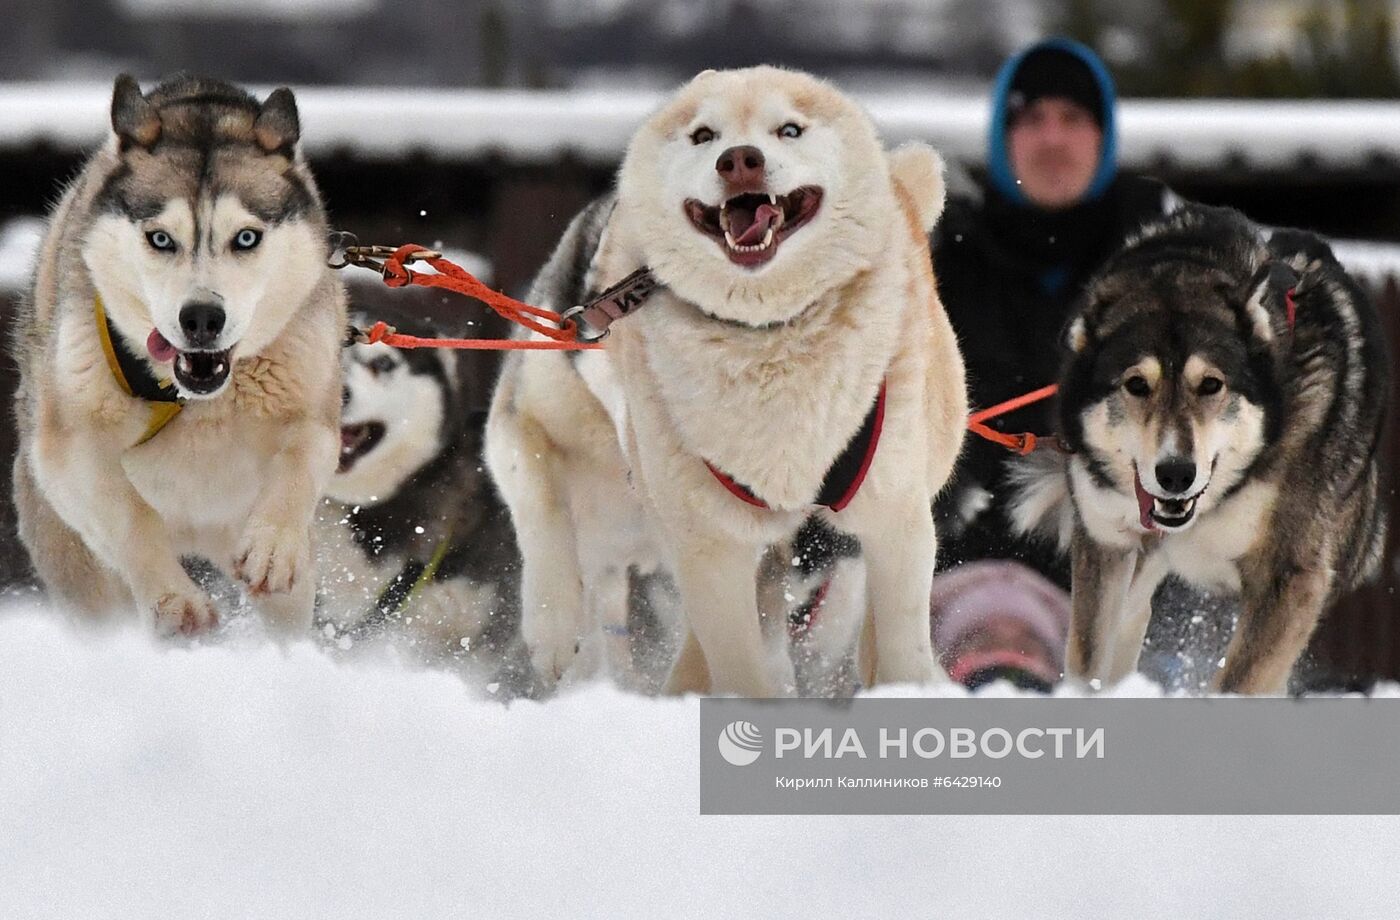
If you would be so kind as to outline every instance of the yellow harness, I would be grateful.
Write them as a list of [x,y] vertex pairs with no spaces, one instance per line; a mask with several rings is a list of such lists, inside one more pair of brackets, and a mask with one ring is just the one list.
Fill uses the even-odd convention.
[[433,581],[438,569],[451,547],[451,533],[441,540],[427,564],[411,560],[406,565],[383,589],[376,602],[377,622],[404,612],[427,585]]
[[146,430],[133,446],[144,444],[161,431],[183,409],[184,401],[179,395],[172,380],[168,378],[160,379],[151,374],[147,366],[127,349],[111,325],[100,296],[94,295],[94,311],[98,336],[111,373],[123,392],[130,396],[149,403],[149,420]]
[[401,570],[387,581],[367,614],[352,625],[342,627],[330,620],[320,619],[316,620],[318,630],[330,629],[326,634],[336,638],[360,639],[376,633],[391,621],[402,617],[425,587],[434,581],[438,570],[451,548],[451,532],[437,544],[431,558],[426,564],[411,558]]

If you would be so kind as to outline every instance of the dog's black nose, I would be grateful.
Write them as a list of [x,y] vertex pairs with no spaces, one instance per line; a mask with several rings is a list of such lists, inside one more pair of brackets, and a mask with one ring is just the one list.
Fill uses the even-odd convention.
[[1172,495],[1178,495],[1186,493],[1191,488],[1196,476],[1196,466],[1192,460],[1175,458],[1158,463],[1155,468],[1155,472],[1158,483],[1162,489]]
[[190,348],[203,348],[213,345],[224,328],[226,316],[222,307],[218,304],[205,302],[192,302],[182,306],[179,315],[179,323]]
[[720,176],[731,185],[759,185],[763,182],[765,161],[764,155],[757,147],[747,145],[732,147],[720,154],[715,167]]

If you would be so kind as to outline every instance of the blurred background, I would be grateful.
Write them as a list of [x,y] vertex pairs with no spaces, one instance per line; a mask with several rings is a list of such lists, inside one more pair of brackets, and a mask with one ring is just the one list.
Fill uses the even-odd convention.
[[[107,130],[111,82],[122,71],[147,84],[181,69],[235,80],[261,93],[283,83],[297,91],[307,150],[337,225],[367,241],[443,246],[497,286],[519,294],[575,210],[607,187],[628,135],[665,92],[703,68],[782,63],[832,78],[864,101],[889,141],[926,139],[972,174],[982,166],[991,77],[1007,54],[1045,34],[1068,34],[1094,47],[1110,65],[1120,89],[1120,168],[1155,175],[1187,198],[1238,207],[1259,221],[1311,228],[1338,240],[1338,252],[1380,300],[1396,354],[1400,298],[1400,0],[504,0],[0,0],[0,309],[6,317],[29,279],[44,211]],[[1400,633],[1395,626],[1400,564],[1393,550],[1383,580],[1336,609],[1314,642],[1313,668],[1335,686],[1400,675]],[[499,330],[475,303],[426,294],[386,291],[366,272],[353,287],[357,307],[407,303],[457,325]],[[0,583],[22,588],[29,577],[7,502],[0,499]],[[494,373],[494,358],[478,355],[477,400],[484,407]],[[0,394],[8,402],[15,372],[0,366]],[[1400,441],[1392,430],[1387,450],[1392,469],[1400,459]],[[13,451],[11,427],[0,425],[0,450]]]

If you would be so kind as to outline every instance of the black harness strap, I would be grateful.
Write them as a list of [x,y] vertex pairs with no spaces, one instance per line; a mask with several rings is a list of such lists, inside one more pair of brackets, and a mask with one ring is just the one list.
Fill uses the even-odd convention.
[[398,573],[386,583],[376,600],[374,606],[362,619],[348,627],[338,628],[331,624],[338,637],[363,638],[383,628],[388,622],[401,614],[425,586],[438,580],[440,567],[452,546],[450,533],[437,546],[431,559],[426,563],[416,559],[409,559]]
[[108,336],[120,375],[131,395],[148,402],[169,403],[180,403],[177,390],[173,383],[156,378],[147,364],[132,353],[108,317],[104,316]]
[[184,403],[172,381],[156,379],[147,364],[132,353],[108,317],[101,297],[94,295],[94,313],[98,337],[110,372],[121,390],[126,394],[149,404],[147,429],[133,446],[144,444],[161,431],[182,409]]
[[[863,482],[876,452],[883,425],[886,397],[886,384],[882,382],[875,402],[855,435],[829,468],[814,503],[839,512],[854,498]],[[749,504],[764,508],[770,507],[747,486],[737,481],[707,461],[706,467],[732,494]]]

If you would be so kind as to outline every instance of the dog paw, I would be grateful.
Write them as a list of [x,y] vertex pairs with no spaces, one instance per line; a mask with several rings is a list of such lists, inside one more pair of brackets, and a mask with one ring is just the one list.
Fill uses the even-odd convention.
[[[497,603],[494,589],[489,585],[474,584],[466,579],[455,579],[450,581],[431,584],[425,587],[410,609],[409,616],[412,625],[420,631],[464,648],[469,648],[484,630]],[[467,645],[460,645],[464,639]]]
[[219,620],[217,611],[211,600],[201,594],[176,591],[160,595],[152,604],[157,633],[163,636],[181,635],[189,637],[205,633],[217,627]]
[[253,523],[246,531],[235,558],[234,573],[254,595],[268,593],[288,593],[300,579],[308,576],[311,553],[308,535],[305,529],[265,523]]
[[550,615],[546,610],[522,616],[521,633],[530,654],[531,662],[538,676],[551,683],[559,681],[569,669],[579,650],[579,639],[577,630],[568,618]]

